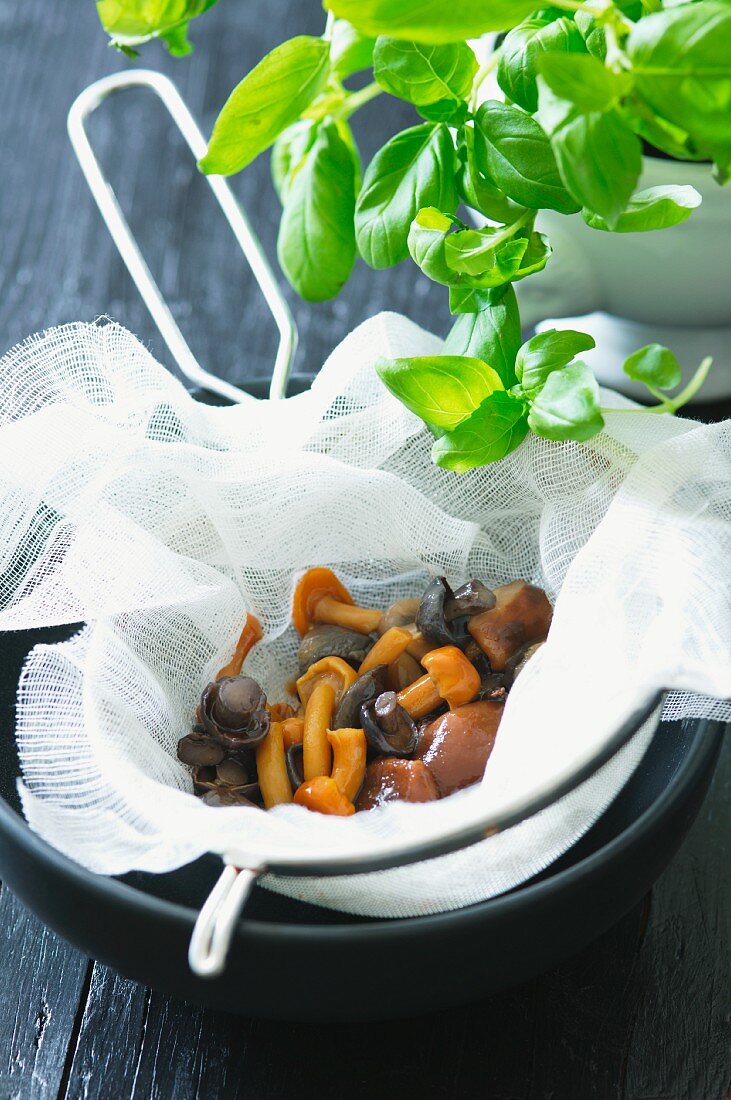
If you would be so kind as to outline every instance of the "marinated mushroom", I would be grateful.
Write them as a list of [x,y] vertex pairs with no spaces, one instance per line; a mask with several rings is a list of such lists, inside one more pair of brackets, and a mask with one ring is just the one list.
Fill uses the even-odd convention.
[[392,627],[382,635],[374,645],[362,663],[358,671],[360,676],[379,665],[389,665],[403,654],[413,642],[413,634],[408,630],[402,627]]
[[310,628],[304,636],[299,646],[298,659],[300,675],[304,674],[314,664],[327,656],[336,656],[344,660],[357,669],[362,663],[373,644],[370,637],[343,627],[320,624]]
[[546,643],[543,642],[537,642],[527,646],[516,654],[506,665],[506,676],[512,684],[538,650]]
[[259,784],[251,780],[247,769],[240,765],[230,761],[225,761],[216,767],[201,765],[193,767],[192,775],[195,792],[203,797],[209,805],[257,805],[260,799]]
[[298,678],[296,682],[296,689],[302,704],[306,708],[310,696],[315,686],[327,682],[333,689],[336,705],[339,704],[345,693],[357,681],[357,673],[347,662],[338,657],[328,656],[310,666],[306,673]]
[[249,613],[245,622],[231,661],[218,672],[216,679],[219,680],[234,676],[238,676],[241,672],[244,660],[253,647],[263,636],[261,625],[258,619]]
[[420,734],[416,751],[417,758],[423,762],[435,780],[440,796],[444,797],[481,779],[489,756],[492,750],[504,708],[501,702],[486,700],[458,707],[437,718],[424,726]]
[[294,743],[286,751],[286,764],[288,776],[293,789],[296,791],[304,782],[303,747],[302,743]]
[[403,598],[392,603],[383,613],[377,631],[379,635],[385,634],[390,628],[408,626],[415,623],[421,599],[417,598]]
[[356,807],[358,811],[366,811],[392,801],[426,802],[438,799],[439,793],[435,780],[422,761],[403,759],[392,757],[378,757],[369,764],[366,770],[363,786],[357,800]]
[[552,607],[544,591],[524,581],[519,580],[495,589],[496,606],[471,618],[468,624],[468,630],[490,661],[493,671],[498,672],[504,671],[509,660],[530,643],[545,640],[551,623]]
[[480,687],[480,675],[464,654],[458,647],[449,645],[433,650],[424,656],[422,662],[428,673],[398,694],[398,703],[414,718],[424,717],[439,708],[443,700],[452,708],[475,699]]
[[337,707],[332,724],[332,730],[350,727],[357,727],[361,720],[361,708],[363,704],[377,697],[388,689],[388,669],[382,665],[371,669],[355,681],[343,695]]
[[282,724],[283,738],[285,749],[289,749],[291,746],[302,743],[304,728],[304,717],[294,717],[284,720]]
[[353,804],[342,792],[335,781],[328,775],[320,775],[304,782],[295,793],[294,802],[311,810],[326,814],[338,816],[350,816],[356,811]]
[[407,687],[422,676],[422,669],[418,661],[406,651],[388,666],[388,689],[398,692]]
[[415,621],[417,628],[425,639],[439,646],[456,645],[457,638],[448,625],[445,615],[445,606],[448,600],[453,599],[453,593],[445,577],[436,577],[429,583],[420,602]]
[[237,749],[254,747],[267,735],[271,722],[270,716],[266,709],[266,696],[258,683],[250,677],[232,676],[208,683],[203,692],[200,705],[200,716],[205,732],[227,749]]
[[287,769],[282,729],[282,723],[272,722],[268,734],[256,748],[256,765],[259,784],[265,808],[269,809],[277,805],[292,802],[293,793]]
[[195,731],[180,739],[177,748],[178,759],[183,763],[190,766],[201,765],[217,765],[224,759],[225,750],[215,739],[204,733]]
[[333,762],[331,776],[343,794],[353,803],[362,786],[366,765],[366,736],[361,728],[342,728],[328,732],[328,738],[333,754]]
[[361,707],[361,724],[370,747],[377,753],[401,757],[410,756],[415,750],[418,738],[418,731],[409,714],[399,703],[395,692],[387,691]]
[[455,590],[450,598],[445,601],[444,611],[445,619],[449,622],[462,617],[468,618],[474,615],[493,608],[496,603],[495,594],[482,582],[476,579],[472,579]]
[[330,569],[319,567],[308,570],[302,577],[295,588],[292,615],[294,626],[303,637],[314,623],[342,626],[363,634],[371,634],[377,630],[381,617],[381,611],[356,607],[349,592]]

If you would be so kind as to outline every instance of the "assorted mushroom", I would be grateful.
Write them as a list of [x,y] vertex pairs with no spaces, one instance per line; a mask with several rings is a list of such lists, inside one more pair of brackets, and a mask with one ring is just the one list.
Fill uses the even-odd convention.
[[424,802],[448,796],[480,780],[495,742],[506,697],[517,676],[548,635],[553,610],[543,590],[520,579],[492,590],[475,578],[453,590],[444,577],[433,578],[420,599],[400,598],[383,611],[356,606],[349,592],[331,570],[321,567],[307,570],[295,588],[292,619],[301,639],[298,655],[299,676],[292,686],[297,700],[270,703],[258,682],[242,673],[244,659],[263,635],[259,622],[249,615],[231,660],[203,690],[193,729],[178,743],[178,758],[192,769],[194,790],[208,805],[271,807],[291,802],[317,812],[339,816],[368,811],[393,800]]

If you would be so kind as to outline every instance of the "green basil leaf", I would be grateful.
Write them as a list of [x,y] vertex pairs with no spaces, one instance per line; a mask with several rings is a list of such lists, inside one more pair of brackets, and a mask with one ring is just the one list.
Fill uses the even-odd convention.
[[358,248],[363,259],[372,267],[378,269],[392,266],[408,256],[408,236],[411,223],[421,207],[435,207],[442,211],[454,211],[458,205],[454,181],[454,149],[449,131],[443,124],[425,124],[398,133],[377,153],[366,170],[356,208],[355,223]]
[[435,441],[432,450],[432,457],[435,463],[441,467],[459,473],[500,460],[516,448],[526,436],[528,427],[523,403],[506,392],[498,391],[486,398],[470,417]]
[[363,35],[349,23],[342,19],[336,19],[333,24],[330,54],[330,60],[333,72],[340,80],[344,80],[350,75],[371,68],[376,39]]
[[502,44],[497,72],[498,82],[506,97],[532,115],[538,108],[537,76],[539,59],[548,51],[566,54],[584,51],[584,41],[576,24],[567,17],[557,17],[558,11],[550,9],[535,14],[509,32]]
[[429,424],[449,431],[468,417],[490,394],[503,389],[499,375],[490,367],[479,359],[443,355],[389,360],[380,358],[376,363],[376,371],[389,390],[413,413]]
[[450,286],[458,282],[458,276],[451,270],[446,262],[445,253],[446,236],[453,226],[452,220],[435,208],[427,207],[419,211],[410,226],[407,241],[409,253],[414,261],[429,278],[442,285]]
[[444,343],[444,354],[450,356],[468,356],[477,358],[490,365],[500,377],[506,389],[516,382],[515,368],[516,356],[521,343],[521,326],[516,297],[512,286],[508,286],[502,298],[497,302],[486,304],[477,312],[464,313],[457,317]]
[[451,0],[450,4],[441,0],[324,0],[325,9],[349,21],[365,34],[373,36],[383,35],[428,43],[442,43],[480,37],[484,32],[506,30],[528,15],[535,7],[535,0],[491,0],[490,5],[481,0]]
[[708,159],[706,154],[696,149],[687,133],[653,114],[649,108],[633,96],[628,99],[624,105],[624,110],[631,123],[633,130],[649,144],[678,160],[699,160]]
[[[504,239],[504,230],[490,227],[480,230],[465,230],[450,235],[445,241],[445,257],[447,265],[452,271],[473,276],[480,276],[480,285],[496,286],[509,281],[517,270],[528,246],[527,238]],[[489,278],[489,283],[482,282],[485,277]]]
[[574,199],[593,213],[601,215],[612,228],[627,205],[639,177],[642,165],[640,141],[615,107],[603,112],[580,113],[571,103],[555,95],[539,75],[539,117],[550,133],[551,144],[563,182]]
[[[473,315],[490,305],[492,300],[491,296],[505,290],[511,285],[507,283],[493,290],[477,288],[469,284],[459,281],[449,286],[449,310],[454,315]],[[462,278],[453,273],[455,279]]]
[[592,437],[602,430],[604,423],[599,406],[599,390],[594,374],[586,364],[579,360],[549,374],[543,386],[533,399],[528,416],[528,425],[534,433],[547,439],[583,441]]
[[279,261],[290,283],[305,300],[320,301],[336,296],[349,276],[355,260],[354,212],[356,188],[356,168],[352,149],[341,136],[337,126],[332,124],[320,127],[315,141],[293,178],[287,190],[277,243]]
[[329,44],[318,37],[300,36],[283,43],[266,56],[234,89],[216,120],[206,156],[201,161],[199,166],[203,173],[229,175],[239,171],[270,146],[279,134],[295,121],[325,85],[329,70]]
[[111,45],[130,55],[135,56],[137,47],[157,38],[164,40],[172,56],[183,56],[191,52],[192,48],[187,38],[187,27],[190,21],[212,7],[216,0],[122,0],[98,0],[96,7],[101,24],[111,39]]
[[274,186],[280,201],[284,202],[288,187],[294,174],[303,162],[306,154],[316,139],[318,127],[312,120],[299,120],[283,132],[276,140],[272,148],[271,159],[271,173]]
[[[611,228],[615,232],[623,233],[652,231],[680,224],[689,218],[693,210],[701,204],[701,196],[692,186],[668,185],[650,188],[634,193],[628,205]],[[582,215],[586,223],[592,228],[609,232],[610,226],[600,216],[584,210]]]
[[552,249],[546,236],[538,232],[532,232],[527,237],[527,247],[524,253],[517,271],[513,277],[513,281],[518,281],[544,268],[552,254]]
[[637,92],[656,115],[687,133],[697,148],[711,157],[724,169],[731,163],[731,4],[722,0],[701,0],[646,16],[632,28],[626,43],[627,52],[632,62]]
[[624,364],[623,368],[628,377],[649,386],[664,390],[673,388],[681,383],[682,375],[681,368],[674,354],[669,349],[658,344],[650,344],[638,350],[628,357]]
[[508,199],[493,181],[479,171],[476,164],[474,152],[474,130],[472,126],[463,126],[458,130],[457,145],[458,164],[456,176],[456,185],[459,194],[466,204],[494,221],[508,223],[515,220],[522,208]]
[[574,359],[577,354],[595,348],[595,342],[591,336],[574,330],[560,330],[550,329],[537,334],[524,343],[517,352],[515,364],[515,373],[523,391],[531,397],[544,385],[549,375],[554,371],[563,368]]
[[434,45],[379,36],[376,42],[373,58],[374,78],[384,90],[397,97],[418,106],[437,104],[440,100],[452,100],[456,105],[469,95],[478,66],[474,53],[465,42]]
[[606,41],[606,36],[604,28],[596,18],[585,11],[577,11],[574,16],[574,20],[583,38],[587,51],[601,62],[605,61],[607,52]]
[[514,107],[494,101],[488,101],[480,107],[475,120],[475,155],[478,169],[494,181],[502,191],[517,203],[531,209],[549,208],[564,213],[576,212],[580,207],[568,192],[560,177],[549,139],[539,124],[529,115]]
[[448,123],[452,127],[460,127],[469,116],[469,110],[466,102],[447,99],[432,104],[415,107],[417,112],[424,120]]
[[539,73],[553,93],[558,97],[571,103],[582,112],[605,111],[616,105],[631,87],[632,79],[628,73],[617,73],[605,67],[601,62],[587,54],[566,54],[550,53],[540,58],[538,64]]

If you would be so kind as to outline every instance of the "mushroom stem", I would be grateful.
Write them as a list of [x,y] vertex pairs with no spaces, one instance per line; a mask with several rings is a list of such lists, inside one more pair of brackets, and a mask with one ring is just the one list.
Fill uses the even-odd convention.
[[413,641],[413,635],[407,630],[400,627],[392,627],[385,632],[373,646],[359,667],[358,676],[362,675],[379,665],[389,665],[400,657]]
[[217,680],[228,677],[240,675],[244,659],[256,643],[262,638],[263,634],[260,622],[255,616],[248,614],[232,658],[218,673],[216,677]]
[[366,763],[366,738],[362,729],[354,728],[343,728],[328,732],[327,737],[333,752],[333,764],[331,777],[345,796],[353,803],[358,794],[364,779]]
[[293,794],[287,771],[282,726],[281,722],[273,722],[266,737],[256,748],[256,759],[258,780],[265,807],[269,809],[275,805],[292,802]]
[[321,775],[305,781],[298,789],[294,797],[294,802],[305,807],[310,810],[337,816],[349,816],[355,813],[354,805],[341,791],[335,781],[328,775]]
[[304,723],[304,719],[300,717],[291,717],[282,722],[282,729],[285,751],[295,744],[301,744],[303,739]]
[[332,720],[335,701],[335,691],[332,684],[320,680],[314,687],[307,702],[304,719],[303,738],[303,764],[305,781],[320,776],[329,775],[331,766],[331,751],[327,736],[328,729]]
[[425,716],[441,705],[442,699],[432,678],[427,674],[399,692],[397,697],[399,705],[413,718],[417,719]]
[[323,596],[317,603],[313,609],[312,618],[314,622],[345,627],[363,634],[373,633],[377,629],[381,616],[381,612],[344,603],[330,596]]

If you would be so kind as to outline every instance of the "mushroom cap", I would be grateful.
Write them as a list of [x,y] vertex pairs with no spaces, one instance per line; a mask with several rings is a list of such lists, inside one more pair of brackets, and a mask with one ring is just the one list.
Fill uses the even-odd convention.
[[395,601],[383,612],[377,633],[382,636],[389,628],[407,626],[415,623],[420,602],[419,598],[406,597]]
[[441,697],[447,701],[451,708],[474,700],[480,688],[480,675],[459,647],[449,645],[431,651],[422,658],[423,665],[434,682]]
[[344,693],[337,707],[331,727],[333,729],[356,727],[361,724],[361,708],[364,703],[376,698],[388,689],[387,676],[388,671],[386,665],[378,665],[368,671],[358,678]]
[[302,704],[305,707],[316,684],[324,681],[331,684],[335,692],[335,705],[338,706],[345,693],[357,681],[357,673],[348,663],[340,658],[332,656],[328,656],[312,664],[305,674],[297,679],[296,684],[298,694]]
[[293,598],[292,621],[300,636],[304,636],[313,624],[314,608],[323,597],[329,596],[342,603],[353,605],[353,599],[348,591],[332,571],[325,567],[315,567],[305,572],[296,585]]
[[298,659],[300,675],[304,674],[311,665],[327,656],[338,656],[358,669],[374,643],[370,637],[341,626],[326,624],[317,624],[309,629],[302,639],[298,652]]
[[481,779],[488,759],[493,747],[504,708],[501,702],[486,700],[464,705],[448,712],[422,727],[416,752],[417,758],[423,762],[433,777],[442,797],[468,786]]
[[425,765],[419,760],[413,760],[391,757],[377,757],[367,766],[364,782],[356,804],[357,811],[366,811],[392,801],[425,802],[438,799],[439,794],[436,782]]
[[552,606],[543,590],[521,579],[495,589],[496,606],[471,618],[468,624],[468,630],[490,661],[493,671],[502,673],[510,660],[529,643],[546,639],[551,622]]

